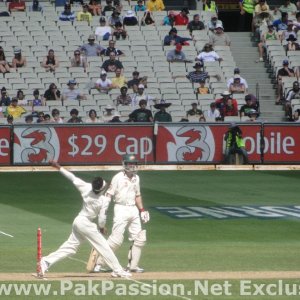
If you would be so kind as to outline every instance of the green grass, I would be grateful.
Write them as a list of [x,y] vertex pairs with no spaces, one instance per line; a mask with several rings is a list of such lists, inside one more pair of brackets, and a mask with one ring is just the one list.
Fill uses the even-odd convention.
[[[299,270],[300,260],[299,219],[292,218],[265,220],[252,218],[220,220],[210,219],[174,219],[154,209],[155,206],[192,206],[241,205],[300,205],[300,198],[297,189],[300,177],[300,172],[294,171],[267,172],[255,171],[190,171],[164,172],[149,171],[140,173],[142,193],[146,207],[150,208],[151,221],[146,225],[148,242],[144,249],[141,265],[148,271],[232,271]],[[57,249],[67,238],[71,231],[71,224],[81,207],[81,199],[79,194],[71,183],[60,174],[52,173],[0,173],[1,190],[0,209],[0,230],[12,234],[15,238],[10,238],[0,234],[0,272],[34,272],[36,257],[36,229],[41,226],[43,233],[43,254],[45,255]],[[84,272],[85,268],[84,264],[67,259],[53,266],[49,272]],[[74,257],[86,262],[91,247],[85,243]],[[130,244],[127,240],[117,254],[122,265],[126,264],[127,250]],[[76,174],[86,180],[91,180],[96,174],[92,172],[82,172]],[[101,172],[107,180],[115,174],[112,172]],[[110,208],[108,228],[111,228],[112,212]],[[237,297],[232,299],[246,299]],[[210,297],[202,299],[214,299]]]

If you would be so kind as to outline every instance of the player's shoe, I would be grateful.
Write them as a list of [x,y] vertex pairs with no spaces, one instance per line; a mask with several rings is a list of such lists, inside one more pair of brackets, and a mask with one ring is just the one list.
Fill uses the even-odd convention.
[[117,271],[113,271],[111,274],[112,277],[116,278],[120,277],[121,278],[128,278],[132,276],[133,275],[129,272],[122,269],[122,270]]
[[43,277],[46,271],[47,273],[49,265],[44,259],[45,258],[41,258],[40,265],[40,274],[37,274],[42,277]]
[[139,267],[137,267],[133,269],[129,269],[128,267],[127,271],[129,271],[133,273],[143,273],[144,271],[144,269]]
[[103,267],[99,264],[96,264],[94,268],[93,273],[108,272],[108,269],[107,269]]

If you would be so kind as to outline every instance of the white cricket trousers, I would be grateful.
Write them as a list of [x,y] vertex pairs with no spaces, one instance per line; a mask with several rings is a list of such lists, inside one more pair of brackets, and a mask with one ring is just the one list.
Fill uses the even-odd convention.
[[44,256],[44,260],[49,263],[50,266],[58,261],[75,254],[77,251],[81,243],[86,240],[102,255],[105,262],[112,270],[117,272],[123,270],[117,258],[109,246],[107,241],[98,230],[96,224],[92,222],[87,218],[83,216],[77,216],[74,221],[72,227],[72,232],[67,241],[61,245],[59,249],[45,257]]

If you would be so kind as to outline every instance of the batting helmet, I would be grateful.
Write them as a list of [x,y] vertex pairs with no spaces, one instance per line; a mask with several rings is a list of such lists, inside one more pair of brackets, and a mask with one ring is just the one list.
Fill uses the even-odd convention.
[[123,165],[124,169],[127,173],[134,174],[137,172],[137,164],[138,162],[135,156],[136,155],[124,155],[123,158]]

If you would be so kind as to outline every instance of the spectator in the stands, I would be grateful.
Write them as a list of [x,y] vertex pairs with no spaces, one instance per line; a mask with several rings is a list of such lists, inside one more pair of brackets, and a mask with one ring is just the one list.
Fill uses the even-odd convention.
[[138,71],[134,71],[132,74],[133,78],[127,82],[127,84],[128,88],[132,88],[135,93],[136,93],[138,89],[138,85],[141,84],[146,88],[147,88],[147,76],[141,77],[139,77],[139,73]]
[[256,0],[239,0],[240,15],[239,22],[239,31],[251,31],[252,24],[254,11],[255,10]]
[[206,24],[208,25],[206,25],[209,30],[213,32],[215,31],[217,25],[221,25],[223,28],[223,24],[221,20],[219,20],[217,15],[212,15],[210,21]]
[[51,113],[52,117],[52,121],[53,123],[57,123],[59,124],[64,123],[64,121],[60,116],[60,112],[57,108],[53,108],[55,109],[52,109]]
[[33,116],[31,115],[27,115],[25,118],[25,123],[28,124],[32,124],[33,122]]
[[132,106],[134,107],[138,105],[140,100],[145,100],[147,104],[147,107],[149,107],[154,104],[156,104],[156,102],[157,100],[153,97],[149,95],[145,92],[145,88],[143,84],[139,84],[138,87],[137,92],[132,95]]
[[83,123],[81,117],[79,117],[79,111],[77,109],[73,108],[70,112],[70,114],[71,118],[66,122],[70,123]]
[[212,45],[210,43],[206,43],[203,48],[202,50],[195,59],[197,61],[205,62],[210,61],[219,61],[219,62],[223,60],[214,50]]
[[33,95],[34,99],[32,100],[27,101],[29,102],[28,104],[32,106],[32,111],[34,111],[35,107],[38,106],[45,106],[46,104],[40,95],[39,90],[37,89],[35,89],[33,93]]
[[298,0],[296,3],[297,8],[300,12],[300,1]]
[[296,109],[294,112],[293,117],[292,115],[292,120],[290,121],[296,122],[300,122],[300,109]]
[[223,27],[220,23],[216,25],[216,28],[214,32],[210,37],[210,43],[214,46],[218,45],[219,46],[230,46],[231,42],[229,36],[224,32],[224,28]]
[[59,19],[61,21],[69,21],[73,22],[75,19],[75,12],[72,12],[71,9],[71,4],[67,3],[66,3],[64,7],[64,11],[60,14]]
[[258,108],[256,102],[253,102],[251,95],[247,95],[246,94],[245,99],[246,104],[242,105],[240,109],[240,117],[246,116],[250,117],[250,111],[253,110],[257,111]]
[[76,80],[72,79],[73,80],[69,80],[67,84],[68,87],[63,91],[62,95],[62,99],[63,101],[66,100],[86,100],[86,96],[77,88],[76,87],[77,83]]
[[13,125],[14,123],[14,117],[12,115],[8,115],[6,120],[6,124],[9,125]]
[[37,118],[36,123],[44,123],[45,117],[45,116],[44,112],[41,111],[37,113]]
[[45,114],[44,117],[44,123],[51,123],[51,116],[49,114]]
[[219,118],[220,120],[220,111],[216,108],[216,104],[217,103],[213,102],[211,103],[210,104],[210,108],[206,111],[205,111],[204,115],[207,121],[209,119],[214,119],[216,122]]
[[189,16],[188,18],[189,13],[189,9],[187,7],[183,7],[185,8],[182,8],[180,13],[175,15],[174,20],[174,24],[175,26],[180,25],[188,25],[189,21]]
[[[229,90],[230,84],[234,82],[234,76],[238,74],[239,76],[240,74],[240,70],[239,68],[235,68],[234,70],[234,74],[233,77],[229,78],[227,82],[227,86]],[[244,84],[245,86],[245,91],[249,90],[248,89],[248,84],[246,80],[245,78],[244,80],[244,78],[240,76],[240,82]]]
[[112,81],[112,84],[113,88],[118,88],[118,89],[127,84],[127,80],[123,74],[122,73],[121,69],[119,68],[118,67],[115,71],[115,77],[113,77],[111,81]]
[[96,82],[94,87],[101,93],[105,93],[107,94],[109,90],[111,90],[113,87],[112,82],[111,80],[107,78],[107,72],[104,70],[102,70],[100,74],[100,77]]
[[273,24],[276,29],[276,31],[282,31],[287,29],[288,19],[288,13],[284,12],[281,13],[281,18],[274,21]]
[[7,62],[3,47],[0,46],[0,73],[9,73],[10,71],[10,69],[8,61]]
[[234,79],[233,83],[230,84],[229,88],[229,92],[232,94],[238,94],[245,93],[246,89],[244,84],[241,82],[241,78],[239,74],[235,74],[237,75],[234,75]]
[[274,29],[274,28],[273,24],[269,24],[268,27],[268,31],[264,32],[261,36],[261,40],[258,44],[259,58],[258,62],[263,62],[264,60],[263,55],[264,57],[264,52],[266,48],[266,41],[273,40],[279,40],[279,36],[277,32]]
[[25,67],[27,63],[25,56],[22,56],[22,52],[20,48],[16,47],[14,49],[14,58],[12,60],[12,65],[11,63],[12,68],[18,69],[17,68]]
[[106,0],[106,5],[105,5],[103,10],[102,11],[102,15],[105,16],[106,14],[106,12],[112,12],[116,10],[114,6],[113,5],[112,0]]
[[142,11],[146,11],[146,6],[144,5],[144,1],[142,0],[138,0],[136,5],[134,6],[134,10],[135,12]]
[[7,91],[5,87],[2,87],[1,90],[0,105],[1,106],[9,106],[11,102],[11,98],[8,95]]
[[29,8],[30,11],[41,12],[42,12],[43,8],[40,4],[38,0],[33,0],[32,4]]
[[100,3],[96,0],[90,0],[89,5],[88,3],[89,11],[92,15],[93,16],[100,16],[101,14],[102,8]]
[[149,0],[146,2],[146,6],[148,10],[153,11],[161,11],[165,9],[164,2],[163,4],[163,0]]
[[115,28],[112,34],[116,39],[117,40],[118,40],[122,37],[123,40],[126,39],[127,35],[127,33],[125,29],[123,28],[122,23],[118,22],[115,24]]
[[114,10],[110,17],[109,16],[108,22],[109,26],[113,27],[111,28],[116,28],[116,24],[118,23],[122,23],[120,24],[123,25],[123,19],[121,15],[120,17],[120,12],[119,12],[115,10]]
[[141,20],[141,25],[143,26],[152,25],[154,26],[155,24],[154,17],[151,11],[146,11],[143,16]]
[[116,106],[120,105],[124,106],[128,106],[131,105],[132,101],[132,100],[131,96],[127,94],[128,90],[129,89],[125,86],[124,86],[120,88],[120,90],[121,94],[116,98],[115,103]]
[[116,48],[115,47],[115,41],[113,40],[109,40],[109,44],[107,48],[102,50],[100,54],[104,56],[110,56],[108,55],[112,52],[114,52],[116,56],[124,56],[124,53],[120,50]]
[[193,20],[188,23],[187,28],[189,31],[191,35],[193,31],[198,30],[204,30],[205,28],[204,22],[200,21],[200,16],[199,14],[195,14],[193,17]]
[[[294,27],[294,29],[299,31],[300,29],[300,11],[299,12],[298,11],[295,17],[296,17],[296,20],[293,21]],[[300,1],[299,2],[300,4]],[[300,10],[300,7],[299,9]]]
[[232,98],[231,95],[232,94],[228,91],[225,91],[221,94],[222,98],[216,99],[215,104],[216,102],[216,107],[220,112],[222,120],[224,120],[224,117],[229,116],[238,116],[238,107],[237,100]]
[[166,107],[167,109],[170,105],[171,107],[171,103],[167,103],[163,100],[161,100],[161,102],[157,104],[154,105],[154,108],[160,110],[154,114],[154,122],[172,122],[172,118],[171,114],[166,111]]
[[123,10],[123,6],[120,0],[114,0],[113,3],[114,8],[115,6],[115,10],[121,13]]
[[81,55],[80,51],[79,50],[75,50],[74,52],[74,56],[71,60],[71,67],[79,67],[83,68],[84,72],[88,71],[87,70],[87,61],[85,56]]
[[300,93],[299,82],[294,80],[292,89],[289,90],[286,95],[285,100],[285,108],[286,114],[289,118],[290,120],[292,117],[292,110],[291,101],[294,99],[299,99],[300,101]]
[[170,62],[186,62],[186,56],[184,52],[182,50],[182,45],[180,44],[176,44],[175,49],[171,50],[167,53],[167,61]]
[[113,114],[112,119],[109,121],[107,122],[112,123],[118,123],[122,122],[120,119],[121,116],[119,112],[115,111]]
[[136,109],[131,113],[129,115],[129,119],[133,122],[153,122],[153,118],[151,110],[150,110],[146,108],[147,104],[147,102],[145,99],[141,99],[139,102],[139,104],[140,108]]
[[98,44],[95,43],[95,35],[91,34],[88,38],[88,43],[83,45],[79,48],[80,51],[84,51],[86,56],[88,57],[91,56],[99,56],[101,52],[104,48]]
[[[203,63],[201,62],[196,62],[194,66],[192,67],[196,70],[195,71],[189,72],[186,76],[186,78],[190,80],[193,83],[198,83],[202,81],[203,80],[210,79],[208,78],[213,77],[220,81],[221,78],[219,74],[210,76],[208,73],[203,71]],[[172,78],[175,78],[180,76],[176,76]]]
[[97,116],[97,114],[96,110],[92,109],[91,109],[88,114],[88,118],[86,118],[85,123],[100,123],[104,122]]
[[49,86],[48,90],[45,91],[44,96],[44,101],[48,101],[55,100],[61,100],[61,93],[57,88],[56,84],[55,83],[51,83]]
[[89,7],[88,4],[83,4],[82,7],[82,11],[79,11],[77,14],[77,21],[85,21],[89,23],[90,24],[93,18],[92,19],[92,14],[88,11]]
[[105,110],[103,114],[103,121],[106,123],[110,121],[111,121],[111,120],[113,117],[113,110],[115,110],[115,108],[110,105],[107,105],[105,108]]
[[292,34],[285,40],[289,43],[286,46],[286,50],[289,51],[298,51],[300,50],[300,46],[298,42],[297,43],[297,38]]
[[10,13],[13,12],[25,12],[26,8],[26,6],[25,1],[16,0],[12,0],[8,5],[8,9]]
[[48,51],[48,55],[44,58],[42,63],[41,66],[47,71],[54,72],[59,66],[59,61],[57,57],[55,56],[53,48]]
[[196,93],[199,94],[203,95],[204,94],[209,94],[210,92],[209,88],[206,85],[206,81],[203,77],[203,79],[200,79],[199,82],[199,86],[196,90]]
[[134,11],[130,10],[128,10],[123,18],[123,26],[134,26],[138,25],[138,20],[136,16],[135,15]]
[[186,112],[186,118],[187,118],[189,122],[196,122],[200,121],[200,119],[204,117],[204,115],[201,109],[198,109],[198,105],[197,101],[193,101],[191,104],[192,108]]
[[281,41],[287,41],[292,35],[296,40],[297,38],[297,34],[293,29],[293,22],[289,20],[288,23],[287,29],[282,32],[280,36],[281,36]]
[[105,60],[102,65],[101,68],[105,70],[107,72],[115,72],[117,68],[121,69],[122,74],[124,69],[124,68],[122,63],[118,60],[117,61],[116,56],[114,52],[110,52],[109,57],[109,59]]
[[173,27],[175,19],[176,12],[175,14],[175,12],[171,10],[171,11],[168,12],[168,15],[163,18],[162,25],[168,25],[172,27]]
[[215,1],[208,0],[204,0],[202,1],[203,5],[203,11],[208,12],[214,13],[218,13],[218,9]]
[[20,118],[26,112],[25,108],[24,108],[20,105],[18,105],[18,99],[16,98],[12,98],[11,103],[9,106],[7,106],[5,114],[6,116],[10,115],[13,116],[14,119]]
[[253,18],[252,27],[252,32],[254,33],[254,37],[258,40],[260,39],[261,29],[263,25],[264,27],[273,22],[273,18],[272,14],[268,11],[266,6],[264,6],[262,7],[266,10],[257,15]]
[[96,27],[95,31],[95,35],[101,39],[104,40],[109,40],[110,36],[111,36],[112,30],[111,26],[107,26],[105,17],[101,16],[99,20],[100,26]]
[[269,12],[270,10],[269,6],[266,2],[266,0],[259,0],[257,4],[255,5],[254,14],[256,16],[262,13],[263,12]]
[[169,34],[165,36],[164,41],[164,45],[172,45],[179,44],[186,45],[189,43],[187,42],[193,40],[190,38],[181,37],[177,35],[177,30],[174,26],[169,32]]
[[278,9],[276,8],[274,9],[274,13],[276,14],[278,10],[282,13],[284,12],[289,13],[293,15],[295,15],[297,12],[297,6],[289,0],[284,0],[284,4],[279,7]]
[[282,77],[295,77],[295,74],[293,69],[289,68],[289,61],[287,60],[283,60],[283,68],[279,69],[277,75],[278,94],[277,101],[276,99],[276,104],[278,105],[282,104],[283,98]]
[[24,93],[20,88],[17,92],[16,98],[18,99],[18,104],[21,105],[28,105],[28,102],[26,98],[25,99],[25,95]]

